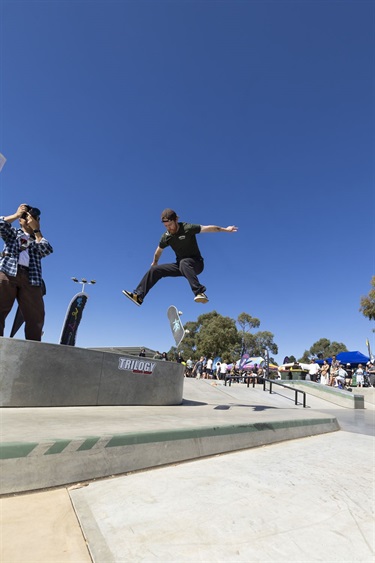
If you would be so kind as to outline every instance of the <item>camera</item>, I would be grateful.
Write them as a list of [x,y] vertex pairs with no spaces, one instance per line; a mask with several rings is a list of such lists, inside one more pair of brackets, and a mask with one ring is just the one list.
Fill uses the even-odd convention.
[[35,219],[39,219],[41,213],[39,209],[31,206],[29,205],[27,205],[27,211],[22,214],[21,217],[22,219],[26,219],[27,217],[27,213],[31,213],[29,214]]

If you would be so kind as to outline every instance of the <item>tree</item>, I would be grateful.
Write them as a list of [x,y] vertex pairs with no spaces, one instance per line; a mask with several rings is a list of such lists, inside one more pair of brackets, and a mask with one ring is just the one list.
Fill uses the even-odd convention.
[[273,341],[274,336],[271,332],[267,331],[259,331],[253,335],[254,338],[252,352],[251,356],[263,356],[266,348],[270,352],[277,354],[278,352],[278,347]]
[[309,361],[313,357],[317,357],[326,358],[331,356],[336,355],[341,352],[347,351],[347,347],[343,343],[333,342],[326,338],[322,338],[312,345],[309,350],[305,350],[304,354],[298,361],[305,363]]
[[360,301],[361,305],[360,309],[359,309],[366,318],[367,316],[369,320],[375,320],[375,276],[373,276],[371,280],[371,284],[372,288],[369,292],[368,296],[363,296]]
[[[257,356],[263,355],[266,348],[274,354],[278,354],[278,347],[273,341],[274,336],[271,332],[263,331],[251,334],[249,329],[259,327],[260,321],[246,313],[241,313],[236,321],[232,319],[221,315],[215,311],[200,315],[196,322],[188,322],[183,326],[189,331],[178,348],[172,347],[169,352],[170,357],[174,358],[180,350],[185,360],[190,357],[197,360],[200,356],[213,357],[219,356],[230,362],[237,360],[241,355],[241,350],[245,347],[250,355]],[[242,332],[238,331],[236,322],[240,325]]]
[[250,333],[251,328],[258,328],[260,325],[260,320],[244,312],[238,316],[237,321],[242,330],[241,336],[242,340],[242,349],[246,349],[250,356],[264,356],[264,350],[267,349],[276,355],[278,352],[278,347],[273,341],[274,336],[271,332],[265,331],[259,331],[255,333]]
[[217,357],[218,356],[225,357],[228,361],[233,361],[233,351],[239,341],[237,328],[234,320],[228,317],[224,317],[215,311],[198,316],[198,329],[195,340],[198,355]]
[[250,328],[257,328],[261,325],[259,319],[253,317],[247,313],[243,312],[238,316],[237,321],[241,328],[241,348],[237,351],[241,357],[245,350],[250,350],[253,346],[253,339],[250,333]]
[[252,328],[258,328],[260,325],[260,320],[256,318],[254,318],[250,315],[244,312],[238,316],[237,321],[241,328],[243,332],[249,331]]
[[230,362],[235,357],[234,351],[239,345],[239,337],[237,328],[234,320],[228,317],[224,317],[214,311],[199,316],[196,322],[187,322],[183,327],[189,331],[178,348],[172,347],[170,351],[172,354],[172,358],[176,356],[176,352],[181,351],[185,359],[191,358],[197,360],[202,355],[207,357],[211,356],[213,358],[217,356],[224,357]]

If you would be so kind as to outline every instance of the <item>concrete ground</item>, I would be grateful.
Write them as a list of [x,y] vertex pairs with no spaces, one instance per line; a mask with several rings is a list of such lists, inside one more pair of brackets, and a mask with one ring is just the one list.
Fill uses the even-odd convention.
[[[308,409],[297,408],[290,399],[235,385],[230,388],[216,387],[205,381],[186,380],[184,393],[185,403],[180,407],[163,407],[162,426],[177,425],[185,418],[195,425],[240,416],[263,423],[272,413],[288,421],[299,420],[304,416],[320,418],[328,415],[337,419],[342,430],[130,473],[125,475],[30,493],[3,496],[0,500],[0,558],[3,563],[70,562],[122,563],[129,562],[284,562],[352,562],[373,563],[375,554],[374,498],[375,484],[375,443],[374,439],[375,389],[356,390],[365,395],[366,410],[345,409],[314,397],[308,397]],[[16,440],[18,431],[24,433],[23,409],[2,412],[1,424],[10,423],[9,436]],[[60,409],[50,409],[48,415],[55,432],[63,422]],[[93,424],[105,424],[105,413],[100,412],[99,422],[90,416]],[[39,439],[46,431],[45,425],[41,424]],[[202,407],[202,415],[195,414]]]

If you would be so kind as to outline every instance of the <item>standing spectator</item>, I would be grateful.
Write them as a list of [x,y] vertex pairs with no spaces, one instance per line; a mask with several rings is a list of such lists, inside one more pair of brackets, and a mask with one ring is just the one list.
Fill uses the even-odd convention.
[[212,370],[213,360],[210,356],[207,360],[206,367],[206,372],[209,378],[212,378]]
[[177,359],[177,363],[183,363],[184,361],[183,357],[182,356],[181,352],[178,352]]
[[354,371],[353,375],[356,376],[357,386],[359,387],[363,387],[364,381],[364,374],[363,365],[361,364],[359,364],[357,369]]
[[347,386],[351,386],[352,382],[352,379],[353,371],[355,371],[351,368],[351,364],[349,363],[347,363],[345,369],[347,373],[347,379],[346,384]]
[[308,374],[311,381],[316,382],[317,380],[320,369],[320,367],[318,363],[316,362],[315,358],[312,358],[311,361]]
[[[27,340],[41,341],[45,315],[43,296],[43,287],[41,259],[53,252],[52,246],[43,236],[40,229],[40,210],[22,203],[14,214],[7,216],[0,216],[0,235],[4,242],[3,251],[0,255],[0,336],[4,335],[5,320],[12,308],[16,299],[25,321],[25,336]],[[18,218],[20,229],[10,226]]]
[[203,359],[202,377],[204,379],[208,378],[207,377],[206,370],[206,366],[207,360],[205,356]]
[[332,355],[330,370],[330,379],[329,384],[330,386],[334,386],[336,381],[335,379],[338,374],[338,371],[340,367],[340,363],[337,359],[335,355]]
[[157,359],[161,360],[162,358],[162,354],[158,351],[156,351],[155,355],[154,353],[153,359]]
[[220,380],[220,373],[221,363],[219,360],[216,364],[215,372],[216,374],[216,379],[219,380]]
[[225,381],[225,377],[227,373],[228,367],[227,363],[224,361],[222,361],[220,365],[220,379],[224,379]]
[[139,355],[139,357],[146,357],[145,348],[141,348]]
[[197,379],[200,379],[203,371],[203,364],[204,358],[202,355],[199,360],[196,363],[193,370],[193,376],[194,374]]
[[166,352],[163,352],[162,355],[161,360],[166,361],[168,361],[168,357]]
[[370,386],[373,387],[375,386],[375,363],[370,361],[370,362],[367,363],[367,372],[369,379]]
[[320,383],[324,385],[328,385],[329,383],[329,371],[330,367],[327,361],[328,360],[324,360],[321,368]]

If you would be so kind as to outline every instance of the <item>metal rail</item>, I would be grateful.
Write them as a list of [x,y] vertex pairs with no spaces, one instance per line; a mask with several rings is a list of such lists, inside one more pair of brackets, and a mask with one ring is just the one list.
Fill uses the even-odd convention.
[[[262,377],[263,383],[263,390],[266,391],[266,382],[270,382],[270,387],[269,392],[272,393],[272,385],[278,385],[285,388],[292,390],[295,394],[295,405],[298,405],[298,393],[301,393],[303,396],[302,406],[306,409],[306,392],[301,390],[279,382],[274,380],[269,379]],[[243,375],[241,376],[226,376],[224,382],[225,387],[228,381],[230,387],[232,380],[238,382],[242,380],[246,383],[248,388],[249,388],[251,382],[254,389],[258,376],[257,375],[249,376]]]
[[229,376],[225,376],[224,383],[225,387],[227,385],[227,381],[229,382],[229,386],[231,386],[231,384],[232,380],[237,382],[238,383],[242,380],[246,383],[248,388],[252,380],[254,389],[256,381],[258,377],[258,376],[254,375],[256,376],[237,375],[239,376],[227,375]]
[[234,381],[238,383],[243,379],[243,376],[240,376],[226,375],[224,379],[224,386],[228,385],[227,384],[227,382],[229,382],[229,386],[231,386],[231,382]]
[[270,387],[269,389],[270,395],[272,392],[272,385],[277,385],[291,390],[295,392],[295,405],[298,405],[298,393],[301,393],[303,396],[303,401],[302,403],[304,408],[306,408],[306,392],[303,391],[299,389],[284,384],[277,381],[265,378],[264,377],[263,384],[263,390],[266,391],[266,382],[270,383]]

